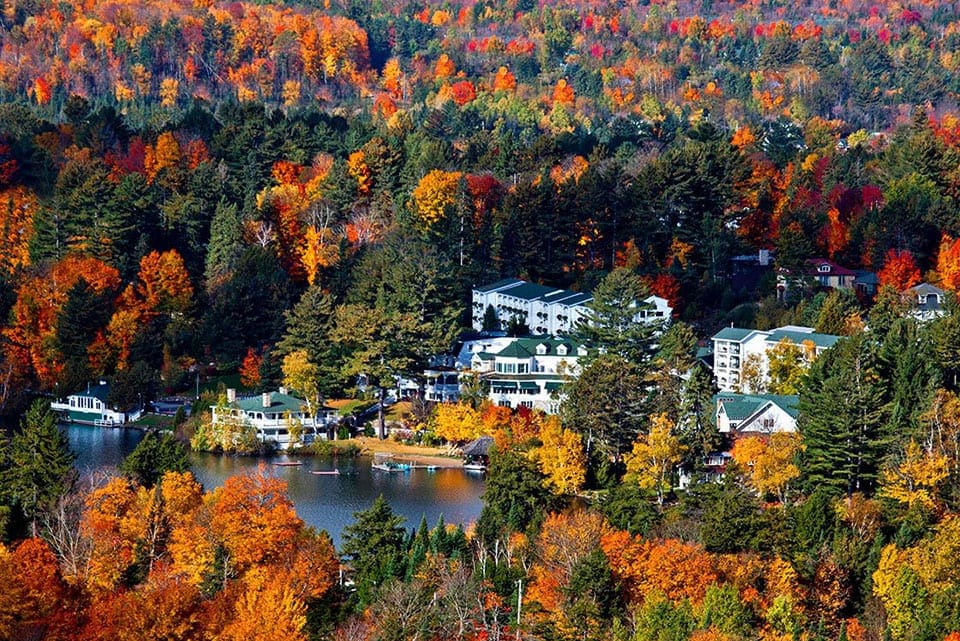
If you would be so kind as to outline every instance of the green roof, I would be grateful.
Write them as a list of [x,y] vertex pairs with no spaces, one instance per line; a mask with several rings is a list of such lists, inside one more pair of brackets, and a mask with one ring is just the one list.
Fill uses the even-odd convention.
[[509,296],[525,300],[538,300],[556,291],[558,289],[530,283],[524,282],[522,284],[506,289],[500,292],[503,295]]
[[72,393],[70,396],[81,397],[94,397],[106,404],[110,387],[108,383],[102,383],[94,385],[90,385],[84,390]]
[[713,336],[713,340],[726,340],[738,342],[742,341],[757,330],[730,327],[726,327]]
[[833,346],[842,337],[834,335],[811,332],[809,333],[791,330],[778,329],[771,332],[770,336],[765,340],[772,343],[777,343],[784,339],[801,346],[805,342],[812,342],[817,348],[827,349]]
[[799,397],[795,395],[784,395],[762,394],[753,395],[732,393],[719,393],[714,398],[716,403],[722,402],[724,411],[729,418],[737,420],[742,420],[747,418],[769,402],[778,406],[792,418],[796,419],[799,413],[797,407]]
[[495,355],[499,357],[516,358],[528,358],[533,355],[530,351],[526,350],[518,340],[512,342]]
[[481,360],[494,360],[495,356],[488,352],[479,352],[474,355]]
[[281,394],[278,392],[270,392],[270,407],[265,407],[263,403],[262,395],[257,395],[250,397],[238,398],[235,404],[238,408],[246,412],[252,412],[261,411],[273,413],[299,412],[304,405],[305,407],[305,402],[298,398],[287,394]]
[[555,356],[559,355],[557,350],[560,345],[566,346],[567,350],[566,356],[577,355],[577,349],[582,345],[578,342],[567,337],[559,338],[547,336],[535,336],[533,337],[517,338],[497,354],[497,356],[520,358],[528,358],[537,354],[538,347],[542,345],[545,347],[545,355]]
[[545,383],[545,387],[546,391],[550,392],[557,391],[562,388],[563,384],[558,382],[553,381],[549,381]]
[[529,381],[521,381],[519,384],[520,389],[526,389],[535,390],[539,391],[541,389],[537,383]]
[[503,279],[494,283],[482,286],[474,287],[474,290],[484,293],[489,292],[514,283],[518,284],[524,282],[522,280],[514,278],[509,278],[507,279]]

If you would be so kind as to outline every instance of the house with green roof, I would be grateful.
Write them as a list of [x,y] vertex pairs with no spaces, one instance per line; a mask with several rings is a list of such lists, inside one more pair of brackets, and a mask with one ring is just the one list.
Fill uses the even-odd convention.
[[[493,310],[500,325],[497,329],[505,329],[513,319],[525,323],[534,335],[558,335],[570,333],[587,311],[586,305],[593,299],[593,294],[568,290],[531,283],[520,279],[512,278],[473,288],[471,316],[473,328],[479,331],[484,329],[484,320],[488,308]],[[650,296],[641,301],[637,301],[635,322],[669,322],[673,310],[667,300],[657,296]]]
[[760,435],[778,432],[796,432],[798,395],[786,395],[721,393],[715,396],[716,420],[718,431],[734,440],[739,435]]
[[540,409],[548,413],[556,413],[560,406],[562,385],[579,375],[579,359],[588,354],[588,346],[567,337],[536,336],[532,337],[514,338],[495,352],[474,352],[471,362],[471,370],[479,374],[489,387],[488,397],[495,404],[512,408],[525,407],[532,409]]
[[305,401],[288,393],[282,386],[278,391],[268,392],[251,396],[238,396],[235,389],[227,389],[226,402],[211,407],[213,426],[230,421],[239,421],[254,428],[258,440],[262,443],[271,445],[277,449],[287,449],[292,446],[309,445],[317,439],[327,439],[336,417],[336,411],[324,406],[312,407]]
[[141,408],[125,409],[110,406],[108,402],[110,386],[106,380],[100,380],[96,383],[89,382],[85,389],[68,395],[66,399],[58,399],[51,403],[51,409],[55,412],[64,420],[75,423],[99,426],[112,426],[121,425],[138,420],[142,412]]
[[784,345],[796,348],[801,359],[811,362],[841,339],[840,336],[818,333],[809,327],[791,325],[769,330],[758,330],[729,327],[723,328],[712,337],[713,351],[713,366],[716,385],[722,391],[735,391],[752,392],[759,391],[750,389],[749,377],[744,376],[744,365],[749,362],[753,365],[757,380],[766,380],[769,369],[769,353],[775,346]]

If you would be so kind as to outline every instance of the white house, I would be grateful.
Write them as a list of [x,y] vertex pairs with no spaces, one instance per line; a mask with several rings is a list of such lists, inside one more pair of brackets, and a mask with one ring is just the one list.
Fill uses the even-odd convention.
[[721,393],[716,396],[716,424],[719,432],[734,438],[739,435],[760,435],[778,432],[796,432],[798,396],[772,395],[754,395],[730,393]]
[[[575,329],[578,322],[587,312],[587,305],[593,298],[592,294],[549,287],[531,283],[518,279],[505,279],[492,284],[473,288],[471,316],[474,329],[481,331],[488,307],[493,309],[499,323],[499,329],[506,329],[513,319],[525,323],[534,335],[556,335],[567,334]],[[668,322],[673,311],[666,299],[656,296],[650,296],[638,302],[635,322]]]
[[305,401],[288,394],[284,387],[275,392],[266,392],[259,395],[238,398],[234,389],[227,389],[226,405],[211,406],[213,425],[229,420],[239,420],[255,428],[257,439],[264,444],[271,443],[278,449],[286,449],[295,444],[291,437],[291,426],[299,426],[301,435],[299,444],[308,445],[318,438],[326,439],[329,426],[334,422],[335,410],[324,406],[318,408],[311,414]]
[[496,352],[476,352],[472,358],[471,367],[489,386],[489,399],[498,405],[514,408],[523,407],[542,410],[547,413],[557,413],[561,399],[560,391],[563,384],[576,378],[580,373],[579,359],[587,354],[587,347],[571,339],[542,336],[511,339],[509,344]]
[[125,411],[115,407],[109,407],[107,401],[109,394],[110,386],[105,380],[101,380],[96,384],[88,383],[86,389],[69,395],[65,400],[58,399],[50,404],[51,410],[58,413],[65,420],[77,423],[101,426],[107,426],[120,425],[138,420],[143,412],[140,408]]
[[786,326],[771,330],[755,330],[730,327],[723,329],[712,337],[714,365],[714,373],[717,386],[721,391],[731,391],[739,390],[750,392],[748,382],[743,380],[744,365],[750,358],[756,365],[761,379],[766,377],[769,363],[768,351],[782,341],[794,345],[801,350],[805,359],[812,360],[831,347],[839,340],[839,336],[814,332],[812,328],[799,326]]
[[902,296],[907,299],[911,306],[910,314],[921,321],[935,320],[945,314],[944,304],[946,299],[946,294],[945,290],[927,283],[921,283],[903,292]]

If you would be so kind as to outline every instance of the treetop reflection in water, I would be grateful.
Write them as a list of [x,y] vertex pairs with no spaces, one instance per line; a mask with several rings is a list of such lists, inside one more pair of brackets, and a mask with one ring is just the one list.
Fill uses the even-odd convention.
[[[482,478],[457,469],[430,471],[419,469],[404,473],[385,473],[371,469],[369,458],[356,459],[308,457],[301,459],[304,465],[287,467],[271,465],[272,460],[284,461],[285,456],[274,459],[224,456],[212,454],[193,454],[191,470],[207,490],[220,486],[227,477],[254,471],[262,462],[268,466],[269,472],[285,480],[297,513],[307,524],[327,531],[339,547],[342,529],[353,521],[353,513],[370,507],[376,497],[383,494],[395,513],[405,517],[407,529],[415,528],[424,515],[431,527],[442,514],[446,523],[467,525],[478,518],[482,505],[480,498],[484,488]],[[72,449],[77,456],[76,466],[82,477],[100,468],[114,468],[136,447],[143,435],[141,431],[69,425],[65,426]],[[313,475],[310,470],[330,470],[339,468],[341,475]]]

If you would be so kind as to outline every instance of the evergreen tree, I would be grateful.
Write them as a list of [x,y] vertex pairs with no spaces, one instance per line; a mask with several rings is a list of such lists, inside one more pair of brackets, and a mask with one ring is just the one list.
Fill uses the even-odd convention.
[[58,498],[70,490],[74,476],[74,455],[70,452],[66,436],[59,429],[55,414],[50,410],[49,401],[38,399],[28,409],[21,422],[20,430],[12,438],[9,448],[9,467],[0,473],[0,495],[6,499],[0,502],[14,505],[30,524],[31,536],[38,536],[37,522],[45,511],[53,507]]
[[89,366],[88,347],[94,340],[96,332],[106,326],[111,312],[111,292],[97,294],[82,277],[67,293],[67,299],[57,317],[56,332],[56,342],[63,360],[64,368],[60,383],[65,391],[71,392],[82,387],[90,378],[91,374]]
[[872,492],[887,440],[883,428],[885,403],[883,383],[879,378],[874,345],[863,332],[840,342],[817,359],[805,379],[800,395],[798,426],[805,448],[803,455],[802,480],[810,492],[819,485],[849,497],[855,492]]
[[595,449],[609,459],[618,460],[624,451],[628,451],[640,430],[644,416],[643,379],[638,367],[633,363],[615,354],[605,354],[595,359],[583,369],[577,379],[567,385],[567,393],[561,407],[564,423],[584,436],[588,458]]
[[593,292],[593,300],[587,303],[587,312],[580,320],[575,330],[577,337],[585,342],[605,349],[607,353],[616,355],[633,363],[641,364],[650,361],[652,344],[661,327],[657,323],[637,322],[636,317],[643,300],[648,296],[647,289],[641,279],[626,268],[618,268],[605,277]]
[[119,470],[144,487],[152,487],[161,479],[166,472],[185,472],[189,470],[190,462],[189,450],[170,433],[166,432],[159,436],[153,432],[148,432],[133,451],[124,459]]
[[236,268],[244,251],[242,223],[236,206],[221,199],[217,206],[210,225],[210,241],[207,249],[205,277],[209,287],[226,279]]
[[486,542],[492,542],[505,532],[525,532],[531,525],[539,522],[550,508],[552,497],[545,485],[545,478],[535,463],[522,453],[511,449],[502,453],[494,451],[491,456],[486,488],[483,496],[484,506],[477,524],[477,535]]
[[309,362],[315,365],[319,371],[320,394],[327,398],[341,383],[340,371],[341,357],[336,345],[329,338],[335,308],[333,297],[316,285],[306,290],[296,305],[284,313],[286,328],[284,336],[276,347],[277,354],[284,356],[293,352],[302,350],[307,354]]
[[354,523],[345,527],[341,552],[350,558],[360,606],[371,604],[376,589],[391,579],[403,577],[404,571],[404,548],[406,533],[402,526],[404,519],[394,514],[385,499],[381,494],[368,509],[354,513]]

